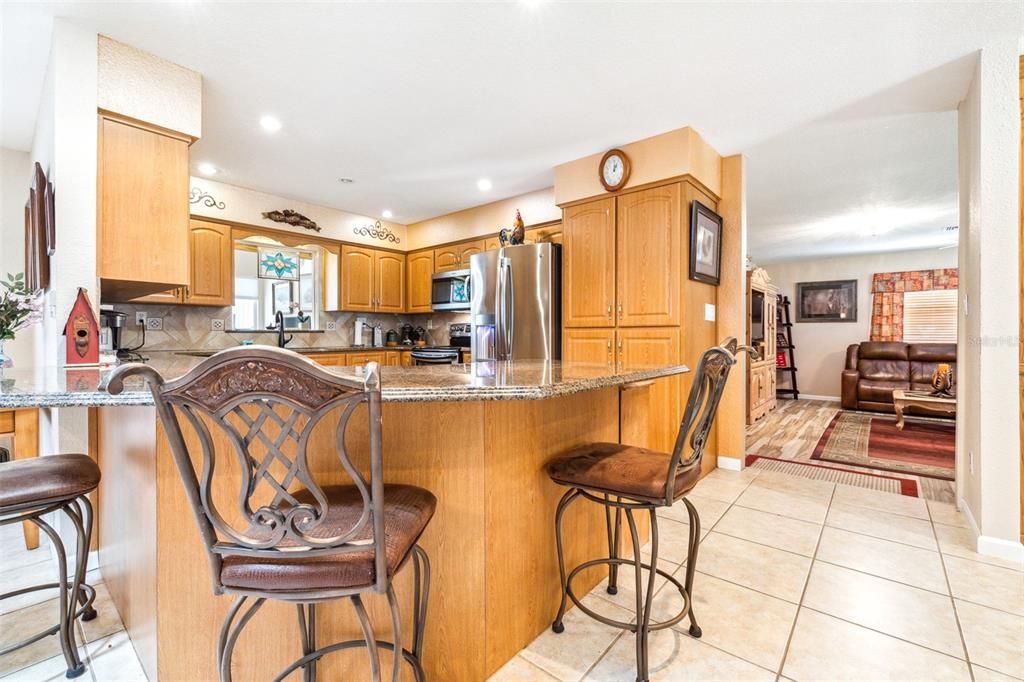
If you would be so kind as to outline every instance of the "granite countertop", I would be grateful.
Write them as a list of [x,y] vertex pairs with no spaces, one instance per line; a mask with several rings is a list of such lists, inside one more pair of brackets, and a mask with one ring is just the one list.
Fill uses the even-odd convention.
[[[354,346],[318,347],[289,347],[288,349],[304,355],[330,354],[337,353],[367,353],[391,351],[395,352],[416,350],[416,346],[407,345],[389,346]],[[181,350],[174,352],[180,355],[199,357],[210,357],[219,350]]]
[[[407,402],[541,399],[671,376],[689,371],[685,364],[616,369],[601,365],[590,365],[552,361],[522,361],[506,362],[484,361],[459,365],[437,365],[408,367],[380,366],[382,400],[386,402]],[[76,369],[40,367],[7,369],[0,376],[0,409],[43,407],[71,407],[153,405],[149,391],[139,379],[128,379],[121,395],[112,395],[98,390],[99,384],[112,367]],[[169,380],[180,376],[201,362],[204,358],[172,352],[152,352],[147,363]],[[338,376],[361,378],[363,367],[323,367]]]

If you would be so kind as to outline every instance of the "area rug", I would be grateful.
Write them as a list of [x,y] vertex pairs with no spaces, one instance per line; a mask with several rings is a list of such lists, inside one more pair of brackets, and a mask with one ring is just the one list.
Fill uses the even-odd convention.
[[871,489],[912,497],[920,497],[920,491],[916,480],[880,474],[852,471],[848,469],[807,462],[781,459],[756,455],[747,455],[745,462],[746,466],[765,470],[778,472],[809,479],[829,481],[846,485]]
[[950,481],[954,480],[955,452],[955,425],[936,421],[907,419],[903,430],[896,429],[894,417],[872,415],[843,411],[836,415],[819,440],[812,455],[812,459],[880,470],[910,474]]

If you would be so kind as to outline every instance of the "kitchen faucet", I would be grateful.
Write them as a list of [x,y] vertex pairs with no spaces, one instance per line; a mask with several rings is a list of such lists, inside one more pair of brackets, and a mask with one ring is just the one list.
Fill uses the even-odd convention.
[[285,325],[283,311],[276,311],[275,322],[270,328],[276,328],[277,332],[277,345],[279,348],[283,348],[294,339],[293,335],[285,337]]

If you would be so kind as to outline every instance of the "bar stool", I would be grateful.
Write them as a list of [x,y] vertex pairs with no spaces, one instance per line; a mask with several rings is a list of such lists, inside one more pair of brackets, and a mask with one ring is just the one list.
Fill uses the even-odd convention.
[[[1,656],[53,634],[58,634],[67,667],[66,678],[76,678],[86,670],[78,655],[74,627],[76,617],[88,622],[96,617],[94,588],[84,582],[91,536],[93,512],[88,496],[100,482],[100,472],[93,459],[81,454],[62,454],[0,463],[0,526],[28,521],[43,530],[53,543],[58,561],[59,581],[25,588],[0,594],[0,600],[36,591],[59,588],[59,623],[45,630],[0,650]],[[76,532],[76,557],[73,577],[69,580],[66,551],[59,535],[42,517],[53,512],[61,512],[71,520]]]
[[[551,629],[558,634],[564,631],[563,619],[569,598],[583,612],[600,622],[636,633],[637,681],[648,681],[648,632],[670,627],[689,615],[689,634],[697,639],[703,635],[694,615],[691,598],[700,532],[699,516],[694,506],[685,496],[699,481],[702,455],[738,347],[735,338],[729,337],[719,346],[706,350],[699,361],[673,451],[669,454],[616,443],[593,443],[580,446],[548,463],[547,472],[553,481],[569,488],[557,507],[555,521],[556,539],[562,592],[561,603]],[[608,535],[609,557],[586,561],[566,574],[561,531],[561,521],[566,508],[579,497],[604,505]],[[616,594],[618,566],[632,564],[635,573],[636,623],[629,623],[608,618],[585,606],[572,591],[571,580],[582,571],[595,565],[609,565],[608,593]],[[656,509],[669,507],[681,498],[689,514],[688,558],[684,584],[658,566],[658,531]],[[683,606],[679,613],[666,621],[651,623],[655,579],[658,574],[673,584],[683,598]],[[637,511],[649,513],[651,533],[651,556],[649,564],[641,561],[639,536],[634,515]],[[632,543],[632,559],[619,558],[618,551],[623,511],[626,517]],[[642,586],[642,568],[649,572],[646,590]],[[738,349],[753,351],[745,346]]]
[[[366,646],[373,681],[380,680],[379,648],[394,651],[391,678],[398,682],[403,660],[410,664],[415,680],[423,681],[421,661],[430,571],[428,555],[417,543],[436,509],[436,497],[427,490],[409,485],[385,485],[383,479],[380,390],[378,363],[367,363],[364,382],[338,377],[293,351],[267,347],[237,347],[217,353],[177,380],[167,382],[151,367],[137,363],[119,366],[108,376],[104,387],[112,394],[121,393],[126,378],[139,375],[147,381],[209,558],[214,593],[235,595],[222,625],[216,652],[221,682],[231,682],[231,655],[241,631],[268,598],[296,605],[303,654],[273,679],[278,680],[301,668],[305,682],[315,681],[318,659],[331,652]],[[309,437],[321,419],[337,411],[338,423],[334,433],[339,469],[353,484],[320,486],[306,459]],[[349,598],[359,621],[364,638],[316,646],[316,604]],[[369,410],[369,480],[355,466],[345,447],[345,430],[355,409],[365,402]],[[401,618],[391,580],[412,559],[414,574],[412,649],[402,647]],[[391,611],[394,643],[377,640],[360,596],[371,592],[385,594]],[[220,506],[213,493],[214,469],[230,458],[239,472],[240,489]],[[233,446],[218,453],[210,429],[218,429]],[[188,425],[197,445],[189,447],[180,421]]]

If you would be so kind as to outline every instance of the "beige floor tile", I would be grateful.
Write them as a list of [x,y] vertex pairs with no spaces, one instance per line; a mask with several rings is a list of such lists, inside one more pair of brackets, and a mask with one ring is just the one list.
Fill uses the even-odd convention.
[[[3,682],[66,682],[67,665],[63,655],[58,655],[19,670],[8,675],[0,676]],[[82,661],[87,661],[87,653],[85,647],[79,647],[79,655]],[[88,671],[77,679],[84,682],[89,682],[93,679]]]
[[750,485],[786,492],[790,492],[827,501],[831,498],[836,484],[832,482],[813,479],[803,478],[779,472],[765,471]]
[[948,587],[940,556],[937,552],[826,526],[823,531],[816,559],[947,595]]
[[[767,669],[777,669],[782,657],[786,643],[797,609],[796,605],[714,577],[698,571],[695,577],[693,591],[695,616],[703,632],[701,641]],[[657,597],[654,614],[655,620],[664,620],[679,612],[682,604],[681,598],[675,590],[665,589]],[[689,620],[685,619],[674,627],[685,634],[689,626]],[[684,576],[681,568],[676,577],[682,582]]]
[[829,510],[825,525],[928,549],[937,551],[937,546],[932,528],[932,524],[928,521],[877,510],[834,503]]
[[824,521],[828,508],[828,501],[785,491],[751,485],[737,500],[736,504],[740,506],[820,524]]
[[700,571],[794,603],[799,602],[811,563],[810,558],[712,531],[700,545],[696,566]]
[[705,478],[718,479],[729,481],[743,481],[750,482],[759,476],[762,472],[762,470],[750,467],[747,467],[740,471],[734,471],[726,469],[717,468],[708,473]]
[[93,642],[106,638],[124,628],[115,606],[112,601],[105,585],[101,583],[95,586],[96,598],[93,605],[97,612],[97,617],[90,621],[81,623],[86,642]]
[[1018,572],[1013,570],[951,556],[946,556],[944,560],[953,596],[968,601],[1019,615],[1024,615],[1024,577]]
[[92,673],[97,681],[110,682],[147,682],[147,678],[126,631],[122,630],[114,635],[87,645],[90,657],[90,666]]
[[[558,635],[548,628],[520,653],[523,658],[561,680],[579,680],[599,659],[622,631],[594,620],[577,608],[572,608],[564,617],[565,630]],[[589,594],[581,600],[589,608],[611,618],[627,621],[631,620],[632,613]]]
[[728,503],[733,503],[750,484],[750,480],[734,479],[722,476],[715,476],[716,470],[698,482],[692,493],[705,498],[710,498]]
[[802,605],[857,624],[960,658],[965,656],[951,600],[946,596],[822,562],[815,562]]
[[[659,565],[662,560],[679,565],[683,564],[688,559],[689,526],[672,520],[659,518],[658,524],[659,532]],[[651,545],[649,541],[641,549],[641,555],[646,561],[651,555]],[[705,538],[710,531],[709,528],[701,527],[701,538]],[[631,556],[632,552],[626,552]]]
[[1003,674],[1024,679],[1024,617],[957,600],[956,607],[970,659],[974,663]]
[[[702,529],[711,529],[719,520],[729,507],[730,503],[699,495],[689,495],[688,499],[693,503],[697,511]],[[687,507],[681,499],[671,507],[658,510],[659,519],[665,518],[688,524],[689,518]]]
[[24,543],[20,524],[12,524],[3,527],[3,532],[0,536],[0,573],[27,566],[51,561],[52,554],[49,539],[41,530],[39,547],[33,550],[26,550]]
[[521,656],[517,655],[508,662],[487,680],[490,682],[548,682],[558,680],[545,671]]
[[842,504],[879,510],[927,520],[929,519],[928,510],[925,499],[871,489],[839,484],[836,488],[833,502]]
[[[648,642],[649,677],[654,682],[663,680],[667,682],[760,680],[771,682],[775,677],[774,672],[764,669],[717,649],[674,629],[665,629],[651,633]],[[635,679],[636,673],[635,636],[631,633],[625,633],[584,679],[591,682],[618,682]]]
[[818,524],[738,506],[732,506],[715,526],[714,531],[767,545],[806,556],[813,556],[822,527]]
[[931,518],[934,523],[966,528],[970,527],[963,513],[953,504],[928,499],[926,502]]
[[992,556],[980,554],[976,551],[976,543],[973,535],[969,529],[962,527],[958,527],[935,523],[934,528],[941,552],[946,555],[950,555],[1012,569],[1019,571],[1024,571],[1024,563],[1012,561]]
[[[15,643],[59,623],[58,610],[59,606],[56,598],[49,601],[27,607],[0,617],[0,648]],[[48,636],[31,644],[0,657],[0,676],[46,660],[60,654],[61,648],[58,636]],[[82,644],[80,637],[76,643]]]
[[[622,565],[619,569],[617,579],[617,593],[613,595],[607,592],[608,579],[606,578],[592,590],[590,594],[611,602],[633,613],[636,609],[635,594],[635,571],[632,565]],[[666,560],[659,560],[659,569],[671,575],[678,569],[678,565]],[[655,595],[668,580],[659,575],[655,580]],[[642,594],[645,594],[649,573],[646,569],[641,572],[642,586]]]
[[[7,570],[0,573],[0,591],[9,592],[29,587],[58,581],[58,574],[55,562],[48,561],[35,563]],[[30,592],[0,600],[0,614],[10,613],[25,607],[54,599],[58,596],[58,588]]]
[[967,664],[963,661],[809,609],[801,609],[782,673],[786,677],[802,682],[821,680],[955,680],[959,682],[970,679]]
[[972,664],[971,669],[973,673],[975,682],[1024,682],[1024,680],[993,671],[977,665]]

